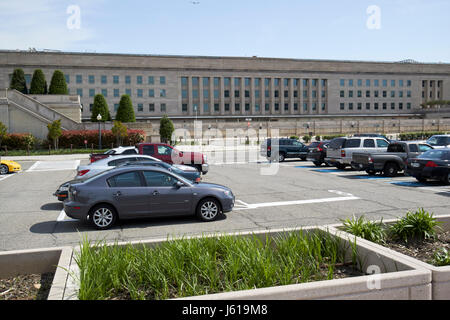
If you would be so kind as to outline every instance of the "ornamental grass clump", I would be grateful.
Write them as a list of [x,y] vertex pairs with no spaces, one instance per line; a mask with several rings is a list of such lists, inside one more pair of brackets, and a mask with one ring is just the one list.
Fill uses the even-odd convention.
[[393,239],[402,240],[406,242],[410,240],[415,240],[434,239],[437,233],[439,222],[433,216],[433,214],[425,211],[422,207],[415,212],[408,211],[405,216],[392,225],[390,229],[390,234]]
[[[108,246],[101,243],[92,245],[87,239],[83,240],[80,250],[76,255],[75,259],[79,267],[79,299],[84,300],[115,299],[166,299],[257,288],[293,284],[317,280],[332,279],[337,265],[347,265],[345,260],[346,250],[343,241],[325,232],[311,232],[297,231],[287,233],[273,238],[253,236],[227,236],[174,240],[167,241],[155,247],[148,247],[144,245],[130,245],[120,246],[116,244]],[[358,260],[352,256],[353,261]]]
[[446,248],[442,248],[434,252],[433,258],[431,259],[430,263],[436,266],[446,266],[450,265],[450,253]]
[[377,222],[366,220],[364,216],[357,218],[355,216],[351,219],[340,220],[343,222],[343,230],[354,235],[373,242],[381,244],[385,243],[387,235],[386,231],[386,227],[381,220],[381,222]]

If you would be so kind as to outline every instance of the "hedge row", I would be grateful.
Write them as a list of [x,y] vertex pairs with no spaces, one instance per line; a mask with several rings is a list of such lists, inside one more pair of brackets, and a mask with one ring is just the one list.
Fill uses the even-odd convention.
[[[89,148],[92,144],[97,147],[99,135],[98,134],[98,130],[81,130],[77,131],[63,131],[61,136],[59,138],[59,148],[85,148],[85,140]],[[48,140],[39,140],[32,135],[27,133],[16,133],[14,134],[8,134],[3,140],[1,145],[3,150],[5,146],[10,150],[26,150],[28,145],[28,149],[47,148],[49,144],[54,145]],[[137,144],[144,141],[146,136],[144,130],[127,130],[128,136],[122,140],[124,146]],[[102,130],[102,145],[107,146],[116,145],[116,138],[111,130]]]
[[422,140],[427,139],[434,135],[446,134],[444,133],[446,132],[441,132],[435,131],[437,132],[416,132],[402,133],[399,135],[399,139],[403,141],[414,140]]

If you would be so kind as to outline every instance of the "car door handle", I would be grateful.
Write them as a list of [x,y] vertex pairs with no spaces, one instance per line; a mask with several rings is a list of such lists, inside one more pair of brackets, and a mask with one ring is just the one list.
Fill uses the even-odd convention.
[[154,195],[155,196],[161,194],[156,190],[154,191],[153,191],[152,195]]
[[122,195],[123,194],[119,191],[118,191],[112,195],[115,196],[117,197]]

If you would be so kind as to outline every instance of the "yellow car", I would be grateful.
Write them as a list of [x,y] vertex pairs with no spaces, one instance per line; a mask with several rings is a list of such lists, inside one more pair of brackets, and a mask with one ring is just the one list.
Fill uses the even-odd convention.
[[21,165],[18,163],[14,161],[10,160],[1,160],[0,163],[0,174],[6,174],[12,172],[17,172],[21,170]]

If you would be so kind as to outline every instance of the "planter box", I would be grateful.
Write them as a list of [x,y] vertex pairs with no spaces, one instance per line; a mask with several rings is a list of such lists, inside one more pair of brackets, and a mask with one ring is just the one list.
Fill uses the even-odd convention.
[[[359,264],[365,272],[372,273],[372,269],[382,273],[349,278],[313,282],[275,287],[229,292],[183,298],[184,299],[223,299],[227,300],[238,299],[250,299],[254,300],[265,299],[275,300],[280,299],[292,300],[297,299],[391,299],[396,300],[425,299],[431,299],[431,272],[427,269],[413,263],[407,259],[387,251],[377,249],[370,243],[363,241],[358,241],[356,247],[359,258]],[[311,228],[299,228],[256,231],[241,233],[232,233],[227,235],[246,237],[259,236],[263,241],[267,236],[272,237],[292,231],[303,230],[307,232],[329,232],[336,237],[340,238],[348,254],[348,261],[351,261],[351,244],[356,237],[332,228],[313,227]],[[70,259],[70,267],[65,270],[61,269],[61,273],[67,273],[59,277],[67,279],[66,287],[61,298],[65,300],[77,300],[78,287],[72,276],[68,276],[68,272],[76,276],[80,272],[74,259]],[[168,240],[166,239],[155,239],[155,240],[118,243],[119,246],[128,244],[154,247]],[[221,235],[203,235],[187,237],[181,237],[184,239],[221,236]]]
[[21,250],[0,252],[0,279],[3,279],[13,277],[20,275],[35,274],[40,274],[50,272],[55,272],[55,273],[51,289],[49,293],[48,300],[61,300],[64,295],[64,292],[68,278],[68,272],[62,268],[67,269],[70,265],[73,250],[69,247],[63,247],[61,248],[35,249],[31,250]]
[[[432,300],[450,300],[450,266],[445,266],[437,267],[414,258],[391,249],[366,240],[358,237],[357,242],[365,245],[370,246],[379,252],[383,252],[387,254],[390,254],[419,267],[429,270],[432,275]],[[436,220],[442,222],[440,225],[442,232],[450,231],[450,215],[443,215],[439,216],[435,216]],[[338,224],[330,226],[330,230],[335,229],[337,232],[342,226],[341,224]],[[390,219],[383,222],[389,225],[395,223],[398,219]],[[349,233],[348,236],[352,236]]]

